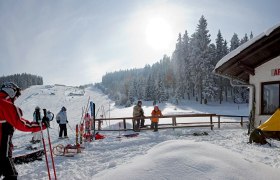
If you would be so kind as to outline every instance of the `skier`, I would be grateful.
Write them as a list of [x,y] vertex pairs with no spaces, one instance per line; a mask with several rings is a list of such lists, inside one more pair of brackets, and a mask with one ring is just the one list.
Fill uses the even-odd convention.
[[[134,131],[140,131],[140,119],[141,121],[141,128],[145,126],[144,125],[145,121],[143,117],[144,117],[144,112],[141,106],[142,106],[142,101],[139,100],[137,103],[138,104],[134,106],[133,111],[133,117],[135,117],[134,121],[133,119],[134,125]],[[136,125],[135,123],[136,120]]]
[[62,133],[64,133],[64,138],[68,138],[67,133],[67,126],[66,126],[68,122],[67,117],[66,110],[67,109],[63,106],[60,111],[56,116],[56,120],[59,125],[60,129],[59,134],[59,139],[62,139]]
[[[38,124],[38,121],[41,121],[43,116],[42,115],[40,111],[40,107],[38,105],[37,107],[36,105],[35,110],[33,114],[33,122],[37,122]],[[38,132],[33,132],[33,136],[31,141],[30,142],[34,144],[42,142],[41,141],[41,133],[40,131]]]
[[154,129],[154,132],[158,131],[158,124],[159,118],[157,117],[162,116],[161,110],[158,109],[160,108],[156,105],[155,104],[154,109],[151,114],[153,117],[152,119],[151,117],[151,128]]
[[[50,120],[48,121],[52,121],[54,119],[54,115],[49,109],[46,114],[46,117]],[[49,125],[50,125],[50,124],[49,123]]]
[[[21,95],[21,89],[15,84],[11,82],[5,82],[0,89],[0,163],[0,179],[2,175],[6,179],[17,179],[18,173],[15,168],[14,163],[12,157],[12,149],[13,147],[12,142],[12,138],[15,128],[21,131],[30,132],[36,132],[41,130],[39,123],[31,122],[26,120],[22,117],[22,113],[20,109],[14,105],[14,101]],[[42,129],[47,129],[43,122]]]

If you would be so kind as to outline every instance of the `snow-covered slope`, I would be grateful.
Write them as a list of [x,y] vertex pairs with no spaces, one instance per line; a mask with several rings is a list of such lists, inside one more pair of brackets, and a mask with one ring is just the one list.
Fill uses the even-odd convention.
[[[55,162],[58,179],[82,179],[86,180],[95,179],[171,179],[270,179],[278,179],[280,175],[279,169],[280,165],[278,149],[280,145],[279,141],[271,141],[273,147],[247,144],[248,138],[246,129],[242,129],[237,125],[230,127],[223,125],[223,129],[194,129],[161,130],[156,133],[150,131],[140,132],[139,137],[129,138],[115,138],[120,134],[117,132],[104,132],[106,139],[85,144],[86,148],[79,154],[74,157],[67,157],[55,156]],[[53,120],[50,131],[53,146],[60,144],[66,145],[75,143],[75,136],[74,127],[81,120],[82,107],[86,106],[89,97],[96,105],[96,111],[103,109],[105,117],[129,117],[132,113],[132,107],[127,108],[117,107],[104,94],[93,88],[89,88],[84,91],[75,87],[57,86],[34,86],[24,91],[21,97],[17,100],[16,104],[22,108],[25,118],[31,120],[35,105],[50,110],[55,114],[64,106],[67,108],[69,123],[68,131],[69,139],[63,140],[58,140],[58,124]],[[183,102],[177,106],[167,103],[159,105],[164,114],[194,113],[198,112],[207,113],[246,115],[248,114],[248,105],[221,104],[200,105],[195,102]],[[19,173],[19,179],[48,179],[45,160],[27,164],[17,165],[16,167]],[[32,137],[31,133],[27,133],[16,131],[13,140],[16,149],[29,143]],[[152,109],[152,102],[144,102],[143,109],[148,116]],[[204,136],[193,136],[193,132],[206,132],[210,135]],[[104,122],[103,127],[114,124],[112,122]]]

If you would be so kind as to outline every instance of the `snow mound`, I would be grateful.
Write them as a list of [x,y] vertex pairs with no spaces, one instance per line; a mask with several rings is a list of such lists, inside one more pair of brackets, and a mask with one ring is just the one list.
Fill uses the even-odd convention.
[[146,155],[139,157],[137,157],[130,163],[119,166],[112,170],[109,169],[102,172],[93,177],[93,179],[98,179],[102,180],[109,179],[121,180],[154,179],[189,179],[187,180],[196,179],[213,179],[217,180],[232,179],[246,180],[249,179],[279,179],[280,174],[277,169],[273,169],[266,165],[247,159],[241,155],[224,148],[205,142],[196,142],[189,140],[171,140],[159,144],[150,149]]

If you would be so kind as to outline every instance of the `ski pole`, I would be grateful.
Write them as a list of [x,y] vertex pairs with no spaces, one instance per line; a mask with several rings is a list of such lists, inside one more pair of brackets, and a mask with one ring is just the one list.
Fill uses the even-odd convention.
[[45,141],[42,128],[42,123],[40,120],[39,124],[40,124],[41,133],[43,144],[44,151],[45,155],[46,164],[48,173],[49,180],[51,180],[50,171],[48,161],[47,153],[46,148]]
[[49,133],[49,129],[47,127],[47,132],[48,136],[49,146],[51,155],[52,163],[53,170],[54,172],[55,180],[57,180],[56,171],[54,161],[52,147]]
[[[52,163],[52,165],[54,173],[55,180],[57,180],[56,171],[54,161],[52,149],[51,140],[50,139],[49,128],[47,125],[47,130],[48,140],[50,151]],[[43,109],[44,115],[43,120],[44,118],[47,119],[46,114],[46,109]]]

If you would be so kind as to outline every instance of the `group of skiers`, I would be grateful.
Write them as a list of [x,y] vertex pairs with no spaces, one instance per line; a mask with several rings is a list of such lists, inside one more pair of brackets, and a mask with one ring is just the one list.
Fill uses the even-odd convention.
[[[56,116],[56,121],[59,125],[59,139],[62,139],[62,135],[64,135],[64,138],[68,138],[67,133],[67,125],[68,121],[67,119],[66,108],[63,106]],[[33,115],[33,122],[43,121],[42,120],[43,116],[40,110],[41,110],[39,106],[36,106]],[[33,132],[33,136],[31,141],[30,142],[34,144],[36,143],[40,143],[41,141],[41,133],[39,132]],[[50,110],[46,111],[46,117],[51,121],[54,119],[54,115]]]
[[[12,137],[15,129],[26,132],[32,132],[33,136],[31,142],[34,143],[40,142],[41,136],[42,131],[49,127],[51,122],[54,118],[54,114],[50,111],[47,111],[43,108],[44,114],[41,114],[40,107],[36,106],[33,115],[33,122],[27,120],[23,118],[23,113],[19,107],[15,106],[14,102],[21,94],[21,90],[15,83],[9,82],[5,82],[0,88],[0,163],[0,179],[2,176],[6,179],[17,179],[18,174],[15,168],[12,156],[13,145],[12,142]],[[137,105],[133,108],[134,126],[134,131],[139,131],[141,127],[145,126],[144,112],[142,108],[142,102],[138,101]],[[63,106],[56,116],[56,121],[59,125],[60,128],[59,133],[59,138],[62,138],[62,134],[66,138],[68,138],[67,133],[67,125],[68,121],[67,117],[66,108]],[[158,124],[159,116],[162,116],[162,114],[158,107],[159,106],[154,106],[154,109],[151,114],[153,116],[151,119],[151,127],[154,131],[158,131]],[[101,136],[97,139],[102,139],[105,137],[98,133],[95,134]]]
[[[142,105],[142,101],[139,100],[135,106],[134,105],[133,112],[133,118],[134,116],[133,124],[133,128],[135,132],[139,132],[141,127],[142,128],[145,127],[144,110],[143,112]],[[162,116],[163,116],[161,111],[157,105],[155,105],[154,108],[151,113],[152,118],[151,119],[151,128],[154,129],[154,132],[158,131],[158,127],[159,117]]]
[[[44,109],[44,115],[42,115],[40,111],[40,107],[37,106],[33,114],[33,122],[27,120],[23,118],[23,113],[21,109],[14,104],[15,100],[21,95],[21,90],[15,83],[9,82],[5,82],[0,88],[0,178],[3,176],[4,179],[14,180],[17,179],[18,173],[15,168],[15,166],[12,157],[12,152],[13,148],[12,139],[15,129],[26,132],[32,132],[33,136],[31,142],[34,143],[40,142],[41,138],[41,132],[50,126],[50,122],[54,117],[53,113]],[[59,134],[59,138],[62,138],[62,133],[64,136],[64,138],[67,138],[67,128],[66,124],[68,123],[66,111],[66,107],[62,107],[58,114],[56,116],[56,120],[59,125],[60,129]]]

